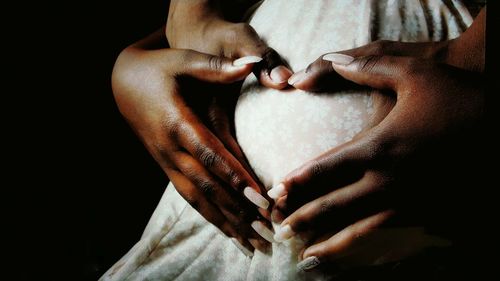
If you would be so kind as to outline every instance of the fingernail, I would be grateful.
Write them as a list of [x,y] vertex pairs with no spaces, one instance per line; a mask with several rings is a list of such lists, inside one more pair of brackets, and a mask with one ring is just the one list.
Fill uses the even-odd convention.
[[266,209],[268,208],[270,204],[269,201],[260,194],[250,187],[246,187],[243,192],[246,198],[256,205],[261,208]]
[[266,227],[262,222],[258,221],[254,221],[251,225],[254,230],[261,236],[266,240],[272,243],[276,241],[273,238],[273,232]]
[[233,238],[230,239],[239,250],[244,254],[249,257],[251,257],[255,254],[249,250],[241,244],[240,243],[237,239],[233,237]]
[[320,263],[319,259],[315,256],[310,256],[297,264],[297,269],[303,271],[311,270],[312,269],[318,266]]
[[291,229],[290,225],[287,224],[287,225],[280,227],[276,232],[276,233],[273,238],[274,238],[275,241],[279,242],[283,242],[289,239],[295,235],[295,232]]
[[275,199],[276,199],[286,194],[286,192],[285,187],[283,183],[281,183],[276,186],[270,189],[267,193],[270,198]]
[[324,56],[323,55],[323,60],[330,61],[335,64],[342,65],[347,65],[351,63],[354,59],[355,58],[347,55],[335,53],[331,53],[333,54],[328,54]]
[[278,83],[282,83],[288,80],[293,73],[287,68],[283,66],[279,66],[272,69],[272,71],[270,73],[270,77],[274,82]]
[[233,66],[241,66],[253,63],[257,63],[263,60],[262,59],[262,58],[255,56],[246,56],[235,60],[234,62],[233,60]]
[[293,85],[302,80],[303,80],[306,75],[305,69],[300,71],[295,73],[288,79],[288,84],[293,86]]

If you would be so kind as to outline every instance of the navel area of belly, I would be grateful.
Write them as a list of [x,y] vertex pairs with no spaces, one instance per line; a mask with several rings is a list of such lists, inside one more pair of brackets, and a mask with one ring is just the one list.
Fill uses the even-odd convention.
[[266,186],[277,184],[285,175],[302,164],[328,150],[349,140],[366,127],[372,113],[372,99],[368,93],[358,92],[344,92],[317,94],[296,90],[279,91],[262,87],[258,85],[255,77],[249,77],[245,82],[235,110],[235,122],[237,139],[251,166]]
[[[250,164],[263,183],[268,187],[279,182],[290,171],[329,149],[348,141],[356,134],[366,127],[372,108],[370,95],[362,92],[340,92],[320,94],[314,94],[292,89],[281,91],[265,88],[259,85],[254,76],[250,75],[245,82],[235,111],[235,124],[238,141]],[[340,12],[329,5],[337,1],[266,0],[255,13],[250,23],[261,37],[285,59],[294,71],[300,71],[324,53],[354,47],[351,33],[346,33],[342,26],[342,19],[335,15]],[[334,17],[336,21],[329,20]]]

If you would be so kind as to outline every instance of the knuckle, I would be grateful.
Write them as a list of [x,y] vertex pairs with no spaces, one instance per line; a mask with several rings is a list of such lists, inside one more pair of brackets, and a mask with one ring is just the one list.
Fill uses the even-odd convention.
[[164,118],[161,123],[162,130],[163,130],[168,138],[176,138],[181,131],[182,131],[182,127],[180,123],[175,121],[170,118]]
[[230,169],[227,174],[228,179],[232,185],[233,186],[239,188],[243,188],[247,186],[246,181],[242,179],[238,173],[233,169]]
[[328,198],[322,200],[319,206],[319,214],[326,214],[331,212],[335,207],[335,203],[332,199]]
[[240,35],[245,34],[249,34],[253,35],[255,32],[255,31],[249,24],[245,23],[235,23],[233,26],[233,30],[239,34]]
[[309,172],[312,178],[318,177],[324,174],[325,170],[325,168],[322,163],[318,162],[319,161],[314,161],[310,164],[309,171]]
[[222,57],[218,56],[210,56],[208,59],[208,63],[209,69],[213,70],[214,71],[221,71],[223,68],[223,62],[224,64]]
[[228,121],[226,116],[215,110],[209,110],[208,113],[208,119],[210,124],[214,129],[216,132],[220,132],[221,133],[229,131],[229,126]]
[[199,181],[198,182],[198,187],[205,195],[210,196],[214,194],[216,188],[216,184],[209,180],[201,180]]
[[209,168],[212,167],[218,162],[219,158],[217,154],[211,149],[208,148],[201,145],[198,145],[196,148],[195,155],[199,160],[202,164],[204,166]]
[[370,73],[377,65],[380,59],[380,57],[378,56],[371,55],[363,58],[358,62],[357,67],[357,71],[360,72]]

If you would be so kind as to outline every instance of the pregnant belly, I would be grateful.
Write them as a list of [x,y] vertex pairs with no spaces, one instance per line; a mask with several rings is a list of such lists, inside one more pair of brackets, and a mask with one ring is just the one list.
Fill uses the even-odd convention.
[[[445,5],[455,5],[453,12],[461,11],[458,2],[444,4],[440,1],[369,1],[319,0],[315,1],[295,0],[266,0],[255,12],[250,22],[260,36],[286,60],[294,72],[304,68],[324,53],[357,47],[378,39],[409,41],[418,41],[441,40],[457,36],[466,27],[461,25],[468,20],[451,13],[451,8]],[[277,183],[288,173],[308,160],[332,148],[352,139],[355,135],[373,125],[373,117],[382,110],[377,104],[386,104],[383,97],[376,92],[350,91],[337,91],[333,88],[329,93],[316,94],[290,89],[281,91],[265,88],[258,84],[255,77],[251,75],[246,80],[236,107],[235,120],[237,138],[252,167],[263,183],[268,188]],[[449,18],[443,23],[440,12],[448,8],[444,14]],[[435,15],[431,14],[433,10],[441,11]]]

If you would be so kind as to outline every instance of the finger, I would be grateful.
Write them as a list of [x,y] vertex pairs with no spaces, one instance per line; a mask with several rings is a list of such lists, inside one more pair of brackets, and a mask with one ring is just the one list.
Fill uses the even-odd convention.
[[[343,87],[345,83],[339,77],[334,70],[331,64],[324,62],[336,57],[339,64],[343,64],[350,62],[351,58],[391,56],[431,57],[439,50],[440,43],[428,42],[413,43],[399,42],[383,40],[379,40],[357,48],[323,55],[305,69],[294,74],[289,80],[289,84],[298,89],[313,92],[325,91],[333,86],[337,89]],[[367,62],[361,62],[362,64]]]
[[398,92],[399,81],[404,81],[406,77],[414,59],[406,57],[384,56],[368,56],[356,58],[342,54],[330,54],[322,58],[332,62],[332,66],[336,72],[346,79],[358,84],[367,86],[378,89],[388,89]]
[[357,267],[380,265],[391,262],[395,262],[416,254],[425,249],[439,247],[450,247],[451,241],[430,234],[422,227],[389,226],[389,221],[393,219],[395,213],[391,210],[387,210],[361,220],[329,238],[324,239],[313,245],[305,249],[303,253],[304,260],[298,264],[298,268],[307,268],[312,269],[308,264],[313,260],[326,266],[334,264],[340,267],[340,269],[347,269]]
[[236,238],[239,243],[245,246],[248,250],[253,251],[253,247],[244,236],[240,235],[238,232],[216,206],[211,203],[202,193],[198,192],[198,188],[185,176],[180,172],[173,169],[167,169],[167,175],[174,185],[176,189],[183,198],[209,222],[215,226],[225,234],[226,236]]
[[254,73],[259,80],[261,84],[267,87],[277,89],[282,89],[288,86],[288,82],[287,81],[293,73],[283,59],[275,50],[271,48],[264,42],[250,25],[246,24],[238,24],[233,26],[234,32],[234,36],[227,36],[228,42],[232,47],[235,53],[239,56],[256,56],[261,57],[264,59],[255,65],[254,69]]
[[297,264],[297,268],[304,271],[312,270],[321,264],[325,264],[333,262],[341,258],[347,257],[358,249],[363,247],[366,243],[365,237],[377,230],[382,224],[391,218],[395,213],[391,210],[387,210],[361,220],[347,227],[327,240],[313,245],[307,248],[303,253],[303,260]]
[[182,76],[182,75],[192,77],[202,81],[227,84],[242,80],[251,73],[254,64],[262,60],[260,57],[250,56],[234,60],[224,57],[211,55],[189,50],[185,50],[171,49],[171,52],[177,52],[171,56],[172,58],[169,62],[169,69],[167,70],[174,72],[175,75]]
[[281,210],[290,210],[287,206],[287,197],[286,195],[279,198],[275,199],[275,203],[272,210],[271,216],[272,222],[276,223],[281,224],[283,220],[287,217],[284,212],[286,212]]
[[186,150],[204,166],[208,170],[214,174],[222,181],[238,191],[243,193],[247,199],[262,209],[267,209],[271,203],[260,194],[260,190],[259,186],[239,161],[230,153],[216,136],[206,128],[203,124],[194,122],[191,126],[185,128],[184,132],[178,136],[180,142]]
[[[240,162],[253,179],[257,182],[257,177],[254,173],[252,169],[249,165],[241,149],[236,141],[233,136],[227,133],[224,133],[219,137],[224,144],[228,149]],[[258,208],[257,210],[263,218],[264,218],[268,221],[271,221],[271,215],[267,208],[266,209],[262,208]],[[267,196],[265,188],[260,184],[258,182],[258,185],[261,195],[265,197],[268,202],[270,202],[266,196]]]
[[[234,119],[228,111],[229,107],[234,109],[234,105],[232,106],[227,105],[227,99],[221,100],[221,97],[215,97],[209,111],[209,118],[212,130],[217,137],[234,156],[243,166],[246,170],[258,184],[262,195],[265,197],[267,196],[266,191],[262,184],[259,182],[257,177],[248,163],[246,158],[234,136],[234,122],[229,121]],[[258,208],[258,210],[261,215],[269,221],[271,220],[270,213],[267,209]]]
[[[173,159],[175,166],[198,188],[197,192],[201,192],[206,198],[219,207],[219,209],[227,211],[238,216],[239,220],[248,222],[248,224],[257,218],[257,213],[251,204],[231,189],[225,189],[220,182],[215,179],[199,162],[189,154],[184,152],[178,152]],[[242,224],[240,221],[238,224]]]
[[362,138],[364,139],[350,141],[332,149],[317,157],[307,162],[287,175],[285,177],[281,183],[269,190],[268,195],[274,199],[287,195],[287,203],[289,208],[297,207],[302,205],[329,192],[334,188],[345,186],[360,179],[364,172],[364,167],[367,165],[371,155],[366,153],[371,147],[369,138]]
[[339,53],[348,55],[353,57],[372,56],[381,56],[385,55],[390,56],[404,56],[428,58],[434,55],[439,51],[441,46],[445,46],[446,42],[404,42],[384,40],[377,40],[366,45],[351,49],[338,52]]
[[295,73],[289,78],[288,83],[295,88],[310,92],[319,92],[326,91],[329,89],[338,89],[342,87],[346,84],[344,79],[339,75],[335,71],[332,66],[331,62],[323,60],[323,55],[316,60],[312,63],[305,69]]
[[282,89],[288,86],[288,80],[292,75],[293,73],[290,69],[275,50],[271,48],[267,48],[263,54],[263,60],[256,65],[254,72],[257,77],[258,77],[261,84],[267,87],[277,89]]
[[294,212],[283,221],[280,228],[276,233],[274,237],[276,241],[284,241],[297,234],[303,235],[312,231],[316,237],[333,230],[341,229],[364,217],[367,217],[375,213],[379,212],[382,207],[387,208],[389,203],[389,197],[386,191],[386,182],[369,174],[356,183],[343,187],[316,199],[304,205]]
[[[195,159],[190,155],[186,153],[180,152],[175,157],[174,161],[178,168],[198,189],[196,192],[201,193],[211,202],[218,207],[220,211],[241,235],[248,238],[260,239],[262,243],[267,243],[251,226],[258,218],[255,208],[247,202],[234,191],[223,188],[219,182],[213,178],[207,170]],[[267,226],[265,222],[260,222]]]

